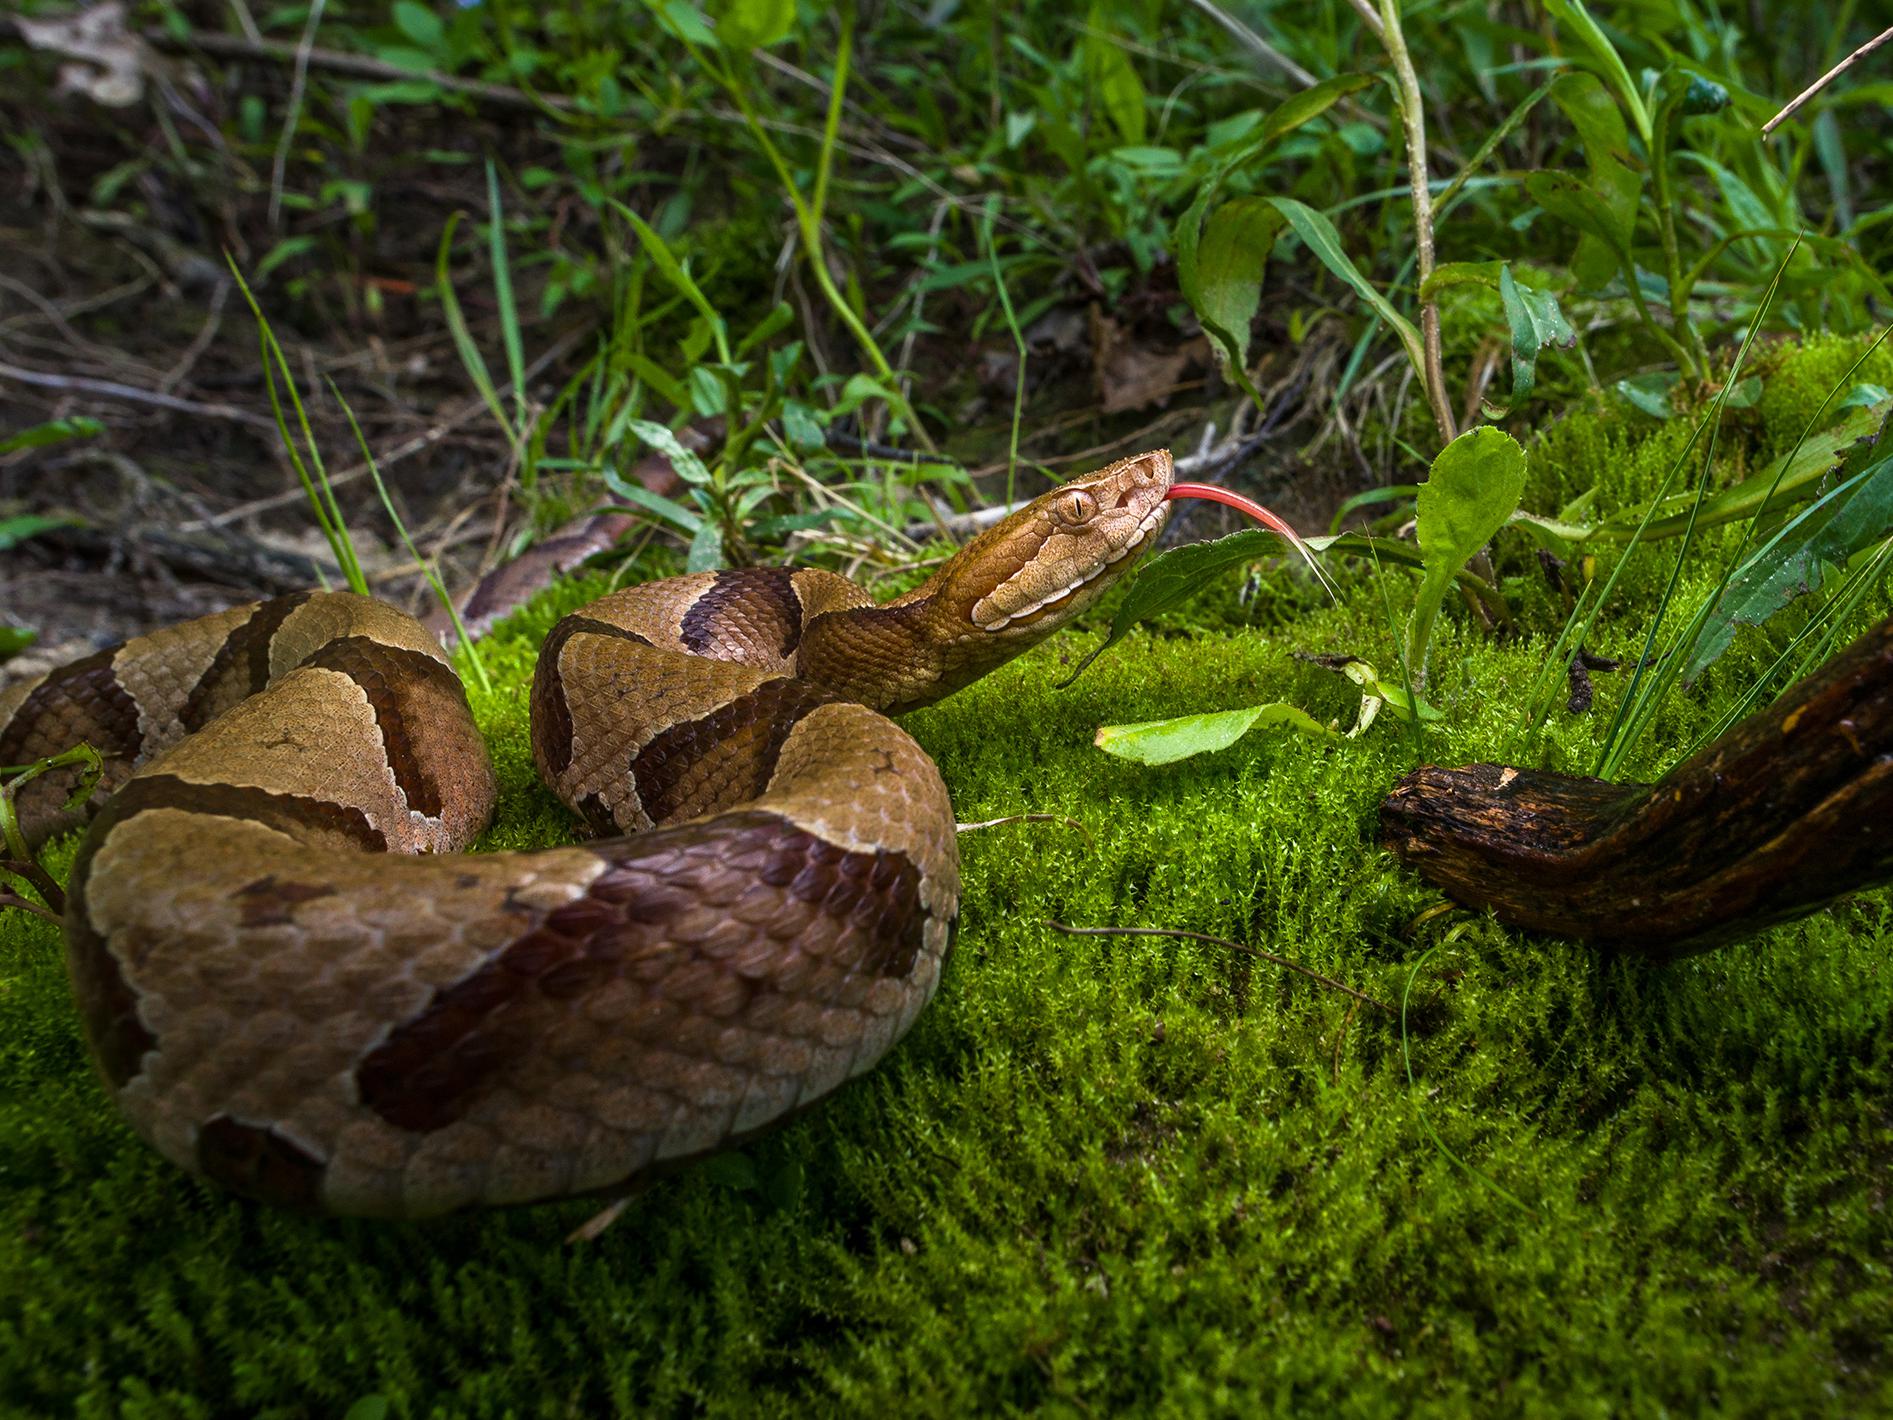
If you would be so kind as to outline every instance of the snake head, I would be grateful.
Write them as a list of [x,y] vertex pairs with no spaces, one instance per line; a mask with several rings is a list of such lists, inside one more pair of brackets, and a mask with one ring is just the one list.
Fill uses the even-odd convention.
[[1153,545],[1167,520],[1170,505],[1165,500],[1174,476],[1171,454],[1160,449],[1127,458],[1047,492],[967,544],[928,585],[943,611],[965,627],[968,635],[986,634],[1029,644],[1057,629],[1095,601],[1145,548]]

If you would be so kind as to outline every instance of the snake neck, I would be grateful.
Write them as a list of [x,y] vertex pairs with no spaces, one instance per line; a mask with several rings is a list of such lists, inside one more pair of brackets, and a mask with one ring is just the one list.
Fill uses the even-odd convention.
[[898,714],[933,703],[974,681],[1024,647],[1002,644],[969,624],[956,627],[942,602],[923,588],[890,604],[857,606],[825,612],[812,618],[803,631],[796,655],[796,673],[842,696],[888,714]]

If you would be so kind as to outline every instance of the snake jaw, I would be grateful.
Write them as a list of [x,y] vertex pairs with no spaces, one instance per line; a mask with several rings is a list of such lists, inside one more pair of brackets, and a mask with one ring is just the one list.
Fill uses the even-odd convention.
[[1051,632],[1094,601],[1156,536],[1167,521],[1169,506],[1164,497],[1175,475],[1168,450],[1155,450],[1126,459],[1050,491],[968,545],[922,592],[939,598],[957,616],[983,634],[1004,634],[1022,646]]
[[[1147,537],[1165,521],[1165,509],[1160,506],[1145,518],[1126,542],[1108,553],[1103,561],[1094,563],[1073,581],[1035,602],[1008,613],[992,615],[997,609],[990,596],[974,606],[973,623],[988,632],[998,632],[1010,625],[1029,623],[1042,612],[1059,610],[1067,598],[1141,550]],[[989,619],[981,620],[983,608]]]

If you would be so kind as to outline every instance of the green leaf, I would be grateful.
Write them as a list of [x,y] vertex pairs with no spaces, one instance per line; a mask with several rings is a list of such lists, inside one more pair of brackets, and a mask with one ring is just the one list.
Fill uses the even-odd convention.
[[1654,372],[1649,374],[1620,379],[1612,385],[1615,391],[1640,411],[1658,420],[1668,420],[1675,412],[1670,397],[1680,377],[1674,372]]
[[1244,709],[1196,714],[1152,722],[1101,726],[1094,737],[1097,747],[1117,757],[1148,765],[1160,765],[1229,747],[1258,725],[1286,725],[1301,733],[1320,738],[1344,739],[1338,732],[1324,726],[1295,705],[1279,702]]
[[686,298],[704,319],[715,339],[721,360],[728,364],[732,358],[723,321],[700,288],[673,254],[661,236],[642,218],[623,203],[614,198],[609,202],[630,224],[644,251],[665,281]]
[[1242,197],[1223,204],[1206,222],[1194,247],[1189,279],[1180,284],[1204,328],[1215,337],[1214,349],[1226,372],[1233,360],[1235,367],[1246,370],[1251,327],[1260,302],[1261,285],[1268,255],[1284,220],[1267,198]]
[[[1406,720],[1411,717],[1413,702],[1417,699],[1419,718],[1424,724],[1444,720],[1442,712],[1422,698],[1410,697],[1403,686],[1384,681],[1374,666],[1359,656],[1314,657],[1317,664],[1340,673],[1360,687],[1364,695],[1384,702],[1397,719]],[[1365,711],[1362,722],[1353,733],[1358,735],[1372,720]]]
[[[1853,408],[1831,428],[1809,436],[1796,448],[1739,484],[1713,492],[1694,514],[1698,527],[1709,527],[1743,518],[1764,517],[1796,502],[1841,465],[1859,439],[1874,435],[1890,412],[1885,403]],[[1641,536],[1644,541],[1680,535],[1688,528],[1695,494],[1674,495],[1660,504]],[[1638,507],[1596,525],[1590,535],[1606,541],[1627,541],[1636,533],[1645,511]]]
[[1303,203],[1289,198],[1267,198],[1310,250],[1330,271],[1351,287],[1398,334],[1417,376],[1424,380],[1425,362],[1419,333],[1361,273],[1344,251],[1338,233],[1326,216]]
[[1264,120],[1257,136],[1257,146],[1265,146],[1318,117],[1343,98],[1376,83],[1375,75],[1360,73],[1343,73],[1321,81],[1297,93],[1276,107]]
[[1503,525],[1517,508],[1524,489],[1527,466],[1523,450],[1511,436],[1493,427],[1478,427],[1459,436],[1438,455],[1416,496],[1416,535],[1425,568],[1408,628],[1408,677],[1416,686],[1420,682],[1433,623],[1456,574]]
[[[1595,75],[1581,72],[1563,75],[1553,83],[1550,94],[1577,131],[1587,159],[1583,188],[1594,204],[1589,213],[1603,233],[1580,226],[1581,238],[1571,266],[1582,287],[1595,290],[1607,284],[1613,273],[1624,270],[1626,282],[1635,281],[1634,269],[1627,265],[1643,184],[1641,173],[1634,167],[1627,132],[1619,107]],[[1547,205],[1547,210],[1569,221],[1568,213]]]
[[645,488],[639,483],[627,479],[615,469],[607,466],[601,470],[603,480],[610,491],[617,497],[634,506],[662,517],[680,530],[694,536],[703,526],[704,518],[696,511]]
[[718,47],[719,39],[691,0],[645,0],[646,6],[666,31],[688,43],[711,48]]
[[1105,31],[1107,18],[1094,5],[1090,31],[1082,41],[1086,82],[1089,93],[1101,106],[1125,145],[1143,146],[1146,135],[1146,91],[1137,71],[1126,54]]
[[57,515],[25,514],[0,520],[0,551],[4,551],[38,534],[59,528],[79,525],[75,519]]
[[104,426],[99,420],[84,416],[74,416],[35,425],[0,439],[0,456],[26,449],[45,447],[77,439],[96,437],[104,432]]
[[270,273],[283,263],[315,248],[318,244],[317,238],[309,234],[300,234],[279,240],[263,257],[256,266],[253,278],[256,284],[262,286]]
[[512,388],[517,427],[523,431],[527,422],[527,396],[522,342],[504,237],[504,215],[495,166],[489,159],[484,167],[489,201],[489,256],[502,337]]
[[[1283,544],[1279,535],[1261,528],[1248,528],[1218,539],[1171,549],[1151,559],[1139,573],[1117,611],[1106,640],[1083,659],[1063,685],[1069,686],[1094,659],[1122,639],[1137,623],[1177,605],[1199,590],[1205,581],[1230,568],[1281,552]],[[1309,539],[1310,546],[1319,546],[1319,540]]]
[[651,420],[633,419],[626,424],[628,431],[659,452],[667,456],[679,478],[691,485],[702,486],[711,482],[711,475],[698,455],[686,447],[668,426]]
[[1470,262],[1452,262],[1439,264],[1418,290],[1421,301],[1434,301],[1443,291],[1464,285],[1476,285],[1497,291],[1505,263],[1495,260]]
[[1630,113],[1646,146],[1650,144],[1652,133],[1651,120],[1639,90],[1615,47],[1588,11],[1582,0],[1545,0],[1546,9],[1560,22],[1560,26],[1585,50],[1616,92],[1619,99]]
[[825,443],[825,433],[816,413],[811,407],[799,400],[789,399],[784,401],[782,412],[783,432],[791,446],[802,453],[821,449]]
[[1893,525],[1893,440],[1862,446],[1843,464],[1842,473],[1858,467],[1837,487],[1793,518],[1736,570],[1696,638],[1681,679],[1690,683],[1728,648],[1738,625],[1759,625],[1794,600],[1819,588],[1829,567],[1844,564],[1850,557],[1885,538]]
[[786,37],[793,25],[796,14],[795,0],[726,0],[712,9],[718,42],[726,49],[741,51],[773,45]]
[[38,640],[38,633],[28,628],[0,624],[0,659],[10,657],[28,648]]
[[[1508,264],[1501,267],[1499,281],[1500,294],[1511,332],[1513,381],[1510,407],[1515,408],[1529,398],[1535,382],[1535,366],[1539,350],[1548,345],[1573,346],[1577,335],[1565,317],[1554,294],[1517,283]],[[1501,418],[1506,411],[1488,407],[1488,415]]]
[[1593,253],[1580,249],[1571,266],[1583,287],[1594,290],[1607,282],[1612,271],[1620,273],[1628,286],[1637,280],[1629,227],[1618,219],[1607,196],[1573,174],[1558,172],[1534,172],[1526,176],[1525,185],[1529,197],[1554,217],[1577,229],[1595,245]]
[[719,568],[723,562],[722,530],[716,523],[706,518],[702,522],[692,539],[686,557],[686,572],[710,571]]
[[414,0],[396,0],[391,14],[397,28],[420,48],[435,54],[440,53],[444,38],[444,26],[438,15],[432,10]]

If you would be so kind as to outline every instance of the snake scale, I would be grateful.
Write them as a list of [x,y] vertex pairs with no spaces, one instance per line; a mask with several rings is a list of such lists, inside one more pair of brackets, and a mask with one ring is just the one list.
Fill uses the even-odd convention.
[[[247,1197],[335,1214],[401,1217],[630,1189],[656,1166],[713,1152],[783,1119],[873,1066],[934,994],[956,925],[959,879],[954,813],[937,767],[888,716],[939,700],[1050,634],[1084,609],[1157,538],[1174,484],[1170,455],[1158,450],[1058,487],[968,544],[914,592],[879,606],[856,584],[826,571],[758,568],[674,577],[611,594],[559,622],[544,645],[530,696],[535,758],[543,778],[596,836],[576,846],[512,853],[462,853],[491,816],[496,784],[463,690],[435,639],[405,613],[343,592],[281,597],[150,633],[0,693],[0,764],[24,764],[86,739],[107,757],[102,793],[69,879],[65,929],[68,970],[85,1033],[107,1089],[134,1130],[174,1163]],[[34,841],[78,822],[62,805],[72,784],[51,775],[26,785],[18,806]]]

